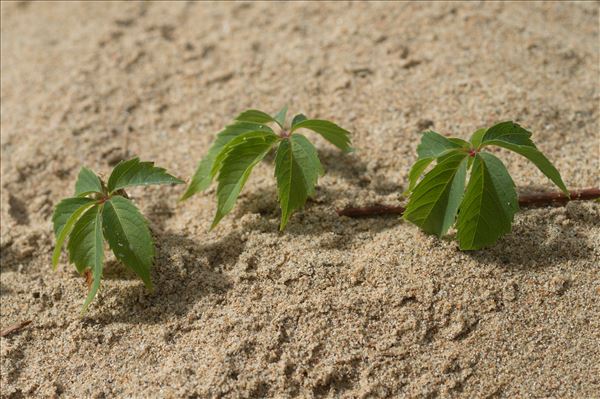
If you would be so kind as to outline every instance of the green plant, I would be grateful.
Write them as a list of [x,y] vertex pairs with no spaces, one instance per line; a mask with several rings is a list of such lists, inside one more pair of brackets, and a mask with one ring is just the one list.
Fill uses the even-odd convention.
[[[207,189],[216,175],[218,184],[217,191],[218,206],[211,228],[215,227],[224,216],[231,211],[252,170],[273,148],[277,146],[275,161],[275,176],[277,181],[279,202],[282,211],[280,229],[284,229],[292,213],[296,210],[303,207],[308,197],[313,195],[318,177],[324,173],[315,147],[306,137],[297,131],[302,128],[312,130],[343,151],[351,152],[349,132],[335,124],[326,120],[308,119],[302,114],[295,115],[289,127],[285,123],[287,107],[283,107],[274,117],[257,110],[248,110],[237,116],[234,122],[218,133],[208,152],[200,162],[190,184],[182,198],[183,201],[196,193]],[[278,135],[268,124],[278,126]]]
[[138,157],[130,160],[120,162],[113,170],[106,184],[92,171],[84,167],[80,171],[75,187],[75,197],[67,198],[58,203],[52,217],[56,239],[56,245],[52,258],[53,268],[57,267],[63,245],[67,237],[69,238],[67,247],[70,262],[74,263],[78,273],[91,272],[92,280],[89,291],[83,307],[84,312],[95,296],[99,288],[103,270],[104,250],[104,240],[107,241],[116,258],[137,274],[148,288],[152,289],[150,270],[154,256],[154,246],[147,222],[136,207],[130,200],[124,190],[126,187],[157,184],[179,184],[184,182],[167,173],[163,168],[154,167],[154,162],[140,162]]
[[[488,129],[480,129],[474,132],[469,142],[456,138],[448,138],[431,131],[425,132],[417,149],[418,158],[409,173],[409,188],[410,198],[403,217],[427,232],[442,237],[456,221],[457,234],[460,250],[475,250],[494,244],[500,237],[510,231],[514,215],[520,209],[514,182],[502,162],[494,155],[484,150],[491,146],[498,146],[515,152],[527,158],[568,196],[569,193],[558,171],[536,147],[530,138],[531,133],[515,123],[509,121],[496,124]],[[435,159],[436,164],[417,185],[417,180]],[[465,180],[470,170],[470,178],[465,190]]]

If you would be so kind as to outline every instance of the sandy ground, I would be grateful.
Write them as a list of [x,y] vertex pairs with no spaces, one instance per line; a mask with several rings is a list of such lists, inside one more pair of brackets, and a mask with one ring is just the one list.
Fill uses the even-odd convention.
[[[600,204],[570,203],[568,207],[525,211],[517,216],[514,231],[492,249],[462,254],[451,239],[437,240],[395,217],[356,220],[338,217],[333,209],[349,204],[398,203],[421,131],[427,127],[466,138],[474,129],[511,118],[531,129],[541,148],[557,166],[569,188],[599,185],[599,3],[410,3],[255,3],[2,3],[1,53],[1,328],[29,319],[33,322],[20,332],[1,339],[1,398],[42,397],[240,397],[329,397],[600,398]],[[182,186],[131,190],[135,201],[149,218],[158,247],[153,277],[157,289],[153,295],[109,256],[102,290],[86,316],[79,315],[87,286],[63,257],[58,272],[51,272],[50,259],[54,241],[49,220],[54,204],[71,193],[78,170],[83,164],[105,174],[119,160],[136,154],[188,179],[218,129],[249,106],[275,112],[284,104],[311,117],[332,119],[352,131],[357,152],[347,157],[315,137],[327,174],[320,182],[315,199],[292,218],[285,234],[277,232],[279,215],[271,164],[259,164],[232,214],[213,232],[207,232],[215,210],[214,189],[179,205]],[[523,159],[503,152],[520,191],[552,189],[550,182]]]

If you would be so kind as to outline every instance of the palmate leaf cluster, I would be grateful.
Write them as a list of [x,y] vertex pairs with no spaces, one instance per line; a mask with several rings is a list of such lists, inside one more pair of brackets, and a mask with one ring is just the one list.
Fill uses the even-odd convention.
[[[289,127],[285,125],[287,106],[273,116],[258,110],[248,110],[237,116],[234,121],[219,133],[205,156],[199,163],[195,173],[182,199],[183,201],[198,192],[206,190],[216,177],[218,204],[212,227],[216,226],[222,218],[231,211],[252,170],[272,149],[276,149],[275,164],[275,174],[281,211],[280,229],[283,230],[293,212],[303,207],[308,197],[313,196],[318,179],[324,172],[315,147],[299,130],[307,129],[317,133],[344,152],[351,151],[349,132],[335,124],[326,120],[308,119],[300,113],[294,117]],[[272,128],[279,130],[278,135]]]
[[154,256],[154,246],[147,222],[138,209],[126,196],[122,189],[133,186],[160,184],[179,184],[183,182],[150,162],[142,162],[137,158],[120,162],[113,170],[106,185],[91,169],[82,168],[77,179],[74,197],[64,199],[58,204],[52,217],[56,241],[56,245],[52,258],[53,267],[57,266],[64,242],[68,239],[67,249],[69,254],[69,260],[73,263],[80,274],[87,270],[91,270],[92,282],[83,309],[87,309],[99,289],[103,271],[104,251],[104,242],[107,241],[116,258],[137,274],[148,288],[152,288],[150,272]]
[[[551,163],[537,148],[530,138],[531,133],[515,123],[509,121],[497,124],[488,129],[478,129],[468,142],[457,138],[448,138],[431,131],[425,132],[417,149],[418,158],[409,173],[409,188],[410,198],[404,214],[405,219],[415,224],[427,232],[441,237],[456,223],[458,244],[461,250],[476,250],[493,244],[503,235],[510,232],[514,215],[519,209],[518,199],[514,182],[502,162],[494,155],[484,150],[489,146],[498,146],[515,152],[525,157],[535,164],[542,172],[567,195],[570,195],[559,173]],[[418,182],[419,178],[434,160],[437,164]],[[469,183],[465,182],[469,173]]]

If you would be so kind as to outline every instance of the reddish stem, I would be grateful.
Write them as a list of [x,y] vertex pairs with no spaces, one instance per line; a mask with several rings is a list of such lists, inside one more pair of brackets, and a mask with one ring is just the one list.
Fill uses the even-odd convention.
[[[570,191],[570,199],[562,192],[537,193],[525,195],[519,197],[519,205],[522,207],[534,207],[557,206],[561,206],[570,201],[577,200],[592,200],[600,198],[600,188],[585,188],[587,189],[575,190]],[[348,207],[337,210],[338,216],[359,217],[369,217],[385,215],[402,215],[405,209],[403,206],[379,205],[364,207]]]
[[91,288],[93,281],[93,277],[92,273],[90,269],[86,269],[84,274],[85,276],[86,283],[88,288],[88,291],[92,289]]

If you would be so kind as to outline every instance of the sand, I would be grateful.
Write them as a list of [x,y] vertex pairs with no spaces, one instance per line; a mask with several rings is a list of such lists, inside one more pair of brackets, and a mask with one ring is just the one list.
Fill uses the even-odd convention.
[[[349,204],[400,203],[421,130],[427,128],[465,138],[477,128],[511,118],[534,132],[534,139],[560,170],[569,188],[599,186],[599,3],[290,3],[2,3],[1,53],[1,328],[32,319],[31,324],[1,340],[1,398],[43,397],[334,398],[446,398],[600,398],[600,204],[574,202],[565,207],[524,211],[517,216],[512,233],[488,251],[459,252],[453,234],[441,241],[394,217],[355,220],[336,216],[335,209]],[[51,271],[50,260],[54,242],[50,220],[55,203],[71,194],[79,168],[84,165],[106,175],[118,160],[137,155],[188,179],[217,131],[238,113],[252,107],[274,112],[287,102],[293,112],[330,119],[352,131],[356,153],[345,156],[314,135],[326,172],[307,208],[293,216],[285,233],[278,232],[279,213],[271,164],[258,165],[235,208],[212,233],[208,231],[215,209],[214,189],[178,204],[184,186],[131,189],[133,200],[148,217],[157,245],[153,294],[110,256],[101,292],[85,316],[79,315],[87,285],[63,255],[58,271]],[[500,151],[521,192],[553,189],[552,184],[523,158]]]

